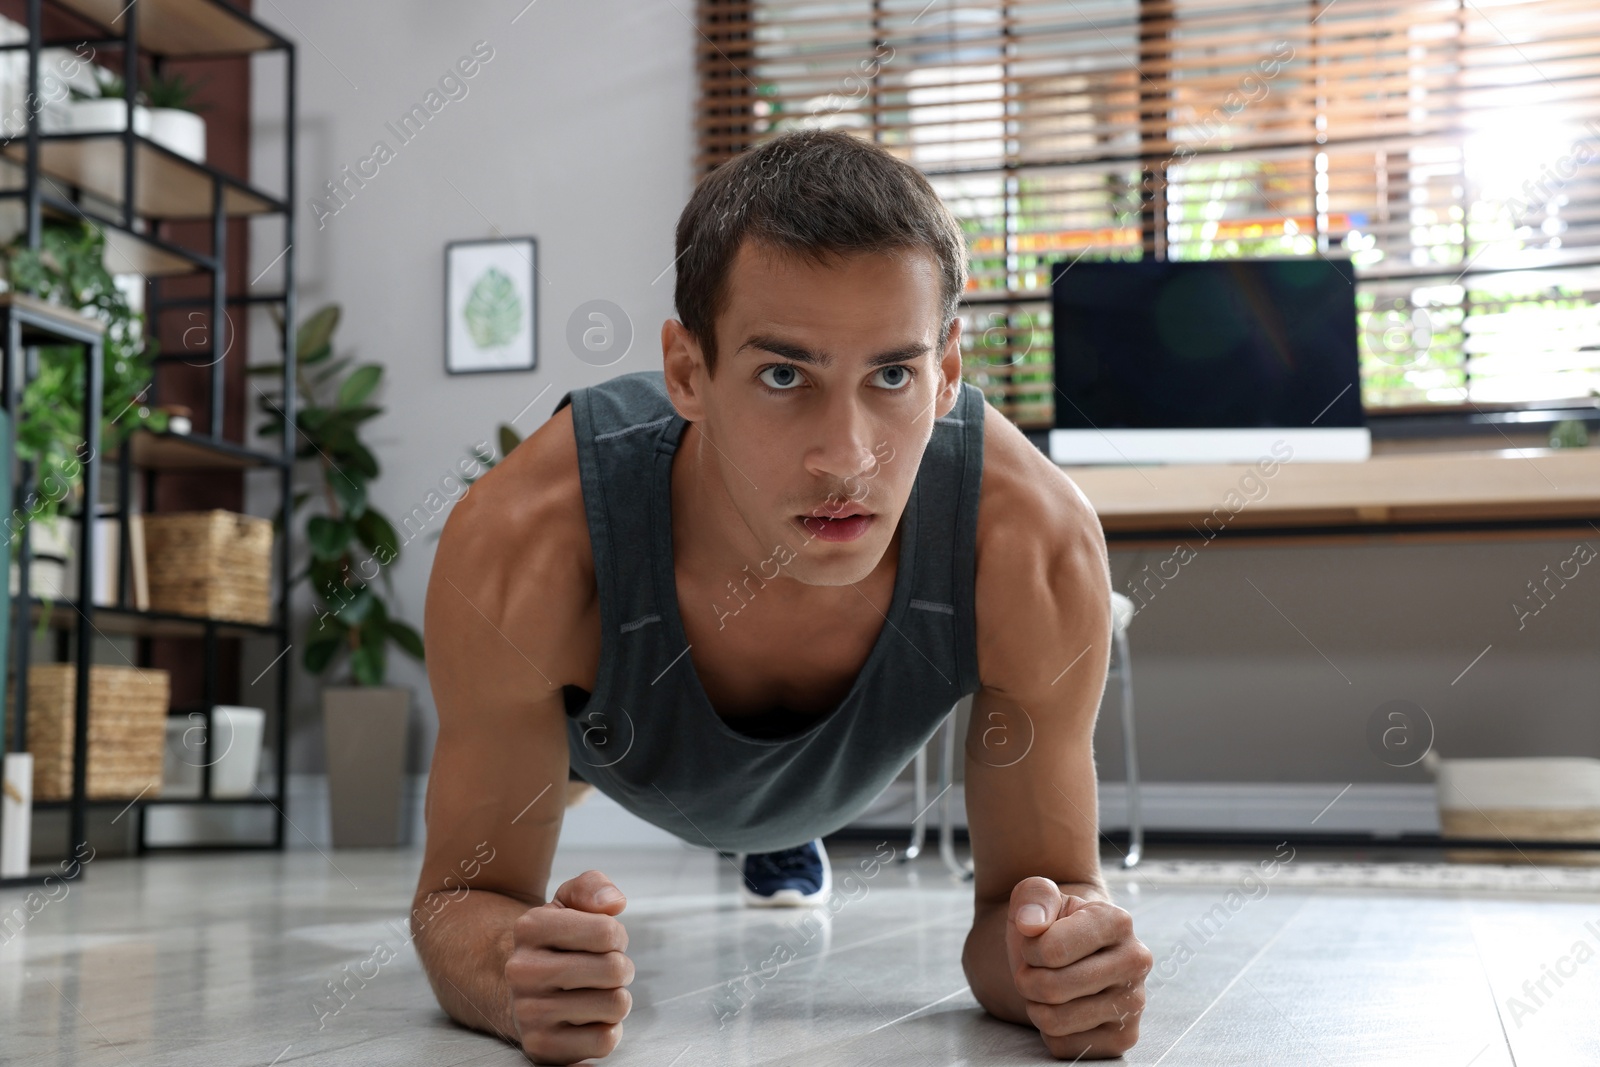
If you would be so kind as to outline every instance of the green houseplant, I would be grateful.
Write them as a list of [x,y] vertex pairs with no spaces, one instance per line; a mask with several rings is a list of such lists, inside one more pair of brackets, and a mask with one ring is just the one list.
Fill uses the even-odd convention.
[[[366,362],[352,368],[353,357],[333,358],[333,334],[340,318],[340,306],[330,303],[302,322],[296,332],[294,380],[296,392],[296,457],[306,475],[290,502],[291,517],[313,502],[304,529],[310,560],[293,578],[294,583],[309,580],[314,596],[316,617],[304,641],[303,663],[307,672],[321,676],[344,659],[351,679],[358,685],[383,686],[387,673],[387,649],[391,643],[420,661],[425,657],[420,633],[390,613],[386,601],[394,595],[389,567],[399,555],[401,542],[391,521],[368,501],[368,488],[381,472],[378,461],[359,436],[363,424],[384,410],[368,401],[382,380],[383,366]],[[266,419],[257,432],[270,437],[284,433],[282,390],[282,363],[251,366],[249,374],[270,378],[271,386],[258,388],[257,404]],[[382,592],[371,583],[376,576],[382,577]],[[280,529],[286,517],[280,513],[274,520]]]
[[[144,315],[134,312],[104,264],[105,240],[103,232],[84,221],[48,221],[42,226],[38,250],[29,249],[24,235],[12,240],[0,258],[9,288],[78,311],[105,324],[100,459],[116,451],[138,427],[160,431],[166,428],[167,414],[140,403],[153,377],[151,361],[158,343],[144,332]],[[81,504],[81,466],[88,453],[82,433],[84,373],[82,348],[70,346],[42,346],[38,351],[38,373],[23,391],[16,427],[17,457],[34,464],[36,492],[30,500],[22,501],[9,526],[13,543],[23,525],[36,521],[53,521],[65,506]]]
[[401,542],[391,521],[369,502],[369,486],[380,476],[379,462],[360,437],[363,425],[384,410],[370,401],[382,380],[383,366],[334,356],[333,335],[340,319],[340,307],[330,303],[311,315],[296,329],[292,381],[296,399],[295,424],[291,432],[283,409],[283,364],[252,366],[251,375],[272,376],[277,392],[258,387],[258,405],[267,419],[257,430],[267,436],[295,433],[297,467],[305,479],[275,520],[280,528],[304,508],[308,563],[291,580],[311,582],[315,613],[303,641],[305,670],[325,676],[342,664],[351,684],[324,685],[321,693],[333,842],[336,847],[401,845],[404,831],[399,818],[411,689],[385,685],[388,647],[392,643],[420,662],[425,656],[419,631],[390,613],[393,585],[389,566],[399,557]]

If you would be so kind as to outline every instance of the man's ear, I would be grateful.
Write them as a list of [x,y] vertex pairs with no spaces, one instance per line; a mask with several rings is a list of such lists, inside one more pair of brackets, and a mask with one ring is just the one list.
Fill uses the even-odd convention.
[[707,379],[702,351],[698,343],[684,325],[676,319],[667,319],[663,324],[661,337],[664,381],[669,398],[680,416],[690,422],[704,422],[704,406],[701,392]]
[[962,324],[960,317],[955,316],[941,348],[939,367],[940,373],[940,384],[935,406],[936,418],[944,417],[954,408],[959,395],[962,365],[960,343]]

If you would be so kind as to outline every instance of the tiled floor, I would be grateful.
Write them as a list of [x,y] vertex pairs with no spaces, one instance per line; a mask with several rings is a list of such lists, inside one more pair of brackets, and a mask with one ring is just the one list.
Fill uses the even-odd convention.
[[[44,904],[0,949],[0,1064],[384,1065],[511,1064],[526,1062],[509,1045],[451,1024],[434,1003],[404,929],[418,853],[307,852],[96,860],[66,895]],[[1290,889],[1261,886],[1129,887],[1119,895],[1159,961],[1141,1042],[1126,1062],[1171,1065],[1439,1065],[1443,1067],[1579,1067],[1600,1061],[1600,895],[1525,895],[1517,900],[1465,893]],[[971,911],[969,888],[955,884],[931,856],[862,881],[828,921],[796,925],[802,913],[743,910],[729,863],[708,852],[670,849],[626,853],[564,851],[557,857],[558,878],[597,866],[627,890],[635,1004],[622,1045],[605,1063],[659,1067],[714,1065],[932,1065],[1053,1063],[1032,1031],[986,1017],[966,990],[958,955]],[[327,999],[326,982],[362,975],[345,1003]],[[872,850],[834,847],[836,872]],[[775,970],[763,964],[785,943],[799,957]],[[25,903],[23,891],[0,892],[0,915]],[[750,978],[741,1001],[728,986],[747,969],[771,976]]]

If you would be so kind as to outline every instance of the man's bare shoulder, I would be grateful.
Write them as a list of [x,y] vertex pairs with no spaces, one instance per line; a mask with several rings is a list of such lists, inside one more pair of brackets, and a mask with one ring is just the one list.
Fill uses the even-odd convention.
[[597,607],[593,565],[570,406],[555,414],[475,483],[453,508],[442,534],[429,583],[428,626],[455,624],[470,628],[494,627],[524,659],[535,651],[511,636],[518,635],[538,646],[539,658],[563,676],[557,684],[573,681],[571,667],[586,658],[578,646],[584,620]]
[[983,477],[979,511],[976,603],[980,673],[986,688],[1011,689],[1033,683],[1046,666],[1041,653],[1052,663],[1059,651],[1053,646],[1079,629],[1096,632],[1109,613],[1109,581],[1104,535],[1092,505],[1076,484],[993,405],[985,405]]

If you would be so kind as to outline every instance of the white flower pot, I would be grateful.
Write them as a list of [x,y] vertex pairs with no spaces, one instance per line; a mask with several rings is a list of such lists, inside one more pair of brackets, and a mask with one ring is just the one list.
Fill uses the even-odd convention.
[[[126,128],[126,101],[119,98],[104,98],[73,101],[66,106],[67,129],[73,132],[119,132]],[[134,111],[134,132],[144,136],[151,136],[151,109],[135,104]]]
[[[73,128],[72,102],[67,100],[46,101],[40,108],[38,117],[40,132],[45,133],[70,132]],[[5,129],[5,137],[16,138],[25,136],[26,130],[25,121],[17,121]]]
[[176,153],[199,163],[204,163],[206,154],[206,129],[204,119],[194,112],[173,108],[151,108],[149,112],[149,138]]
[[204,718],[197,713],[168,719],[163,776],[163,796],[200,796],[202,769],[208,759],[211,765],[211,795],[216,798],[237,799],[252,796],[259,777],[265,720],[265,709],[216,704],[213,708],[209,749],[205,745]]
[[[133,131],[186,158],[203,164],[206,154],[206,131],[204,119],[194,112],[173,108],[151,108],[135,104]],[[40,111],[42,132],[120,132],[126,127],[126,101],[118,97],[51,103]]]

